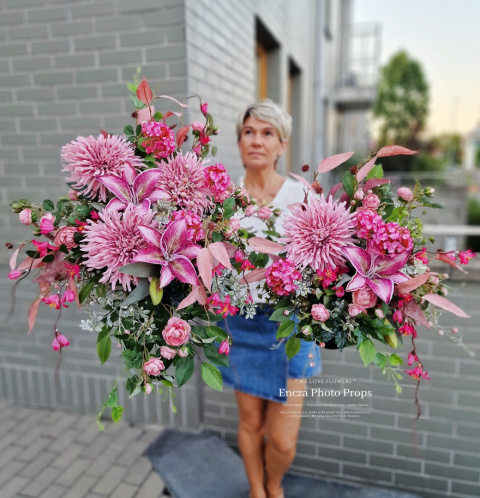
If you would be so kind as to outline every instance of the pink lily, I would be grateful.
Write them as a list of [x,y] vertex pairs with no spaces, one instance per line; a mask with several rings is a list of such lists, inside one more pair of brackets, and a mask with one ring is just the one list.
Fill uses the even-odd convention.
[[376,255],[372,257],[366,250],[356,246],[348,246],[341,249],[357,272],[347,286],[346,290],[351,292],[355,290],[363,288],[367,286],[384,302],[389,303],[393,295],[394,283],[401,283],[410,279],[399,270],[404,267],[409,255],[408,253],[392,255]]
[[201,248],[198,245],[188,242],[188,229],[185,220],[181,219],[170,224],[163,233],[155,229],[141,225],[139,229],[150,247],[140,250],[137,255],[133,258],[132,262],[143,262],[162,265],[159,287],[162,288],[168,284],[176,277],[182,282],[196,286],[200,285],[193,265],[190,260],[196,257]]
[[42,258],[47,255],[48,249],[55,250],[55,251],[59,249],[58,247],[50,245],[47,241],[42,243],[35,240],[32,240],[32,244],[37,247],[37,252],[41,253],[40,254],[41,259]]
[[97,177],[116,197],[109,202],[106,207],[107,210],[123,210],[129,202],[136,205],[141,204],[148,211],[151,202],[164,198],[166,195],[164,191],[154,188],[161,174],[161,169],[149,169],[137,175],[136,170],[133,168],[127,170],[124,178],[113,175],[105,175]]

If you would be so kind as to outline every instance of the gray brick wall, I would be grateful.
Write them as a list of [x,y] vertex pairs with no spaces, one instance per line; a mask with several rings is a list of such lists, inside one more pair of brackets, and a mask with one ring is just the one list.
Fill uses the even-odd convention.
[[[237,177],[241,172],[233,126],[239,108],[255,99],[255,16],[259,17],[281,44],[277,57],[280,79],[276,91],[282,104],[286,101],[287,58],[292,56],[303,72],[301,102],[303,118],[300,148],[314,165],[318,158],[312,157],[313,75],[313,0],[271,0],[236,2],[232,0],[145,0],[135,3],[128,0],[67,0],[62,1],[0,0],[0,223],[3,241],[29,237],[29,230],[16,222],[7,203],[21,196],[39,200],[64,193],[59,147],[81,134],[96,134],[99,128],[118,133],[132,109],[125,89],[139,65],[155,89],[183,100],[196,92],[202,95],[222,132],[213,142],[220,148],[218,158]],[[433,380],[424,384],[420,394],[424,417],[416,424],[416,444],[412,434],[413,388],[406,378],[403,395],[398,395],[374,368],[364,368],[354,351],[323,351],[324,379],[354,378],[357,389],[372,390],[373,396],[368,402],[370,412],[358,419],[317,417],[303,418],[294,470],[340,479],[415,491],[426,497],[453,496],[457,497],[480,496],[480,426],[477,415],[480,403],[477,386],[480,379],[479,363],[443,338],[423,330],[417,346]],[[46,307],[40,311],[35,332],[26,337],[26,317],[36,289],[27,285],[19,286],[17,312],[9,323],[2,319],[0,342],[0,398],[36,405],[64,407],[95,414],[113,383],[123,375],[119,358],[101,367],[94,351],[95,337],[78,329],[79,313],[73,309],[62,315],[61,330],[71,339],[71,346],[63,352],[59,375],[54,374],[58,356],[51,351],[52,313]],[[178,413],[174,416],[161,397],[135,398],[125,404],[128,419],[190,428],[199,427],[203,416],[205,427],[217,431],[236,447],[237,412],[233,392],[218,393],[198,383],[182,387],[177,396]],[[457,284],[453,300],[472,314],[472,321],[461,321],[444,314],[445,324],[463,326],[463,339],[480,355],[478,296],[479,284]],[[8,313],[11,283],[6,279],[8,253],[2,244],[0,255],[1,290],[0,317]],[[200,118],[194,99],[184,122]],[[204,392],[204,412],[198,411],[198,394]],[[400,352],[406,357],[407,347]]]

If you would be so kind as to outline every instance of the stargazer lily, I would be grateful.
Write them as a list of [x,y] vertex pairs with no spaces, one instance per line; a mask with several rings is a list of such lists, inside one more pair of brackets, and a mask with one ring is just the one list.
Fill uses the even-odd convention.
[[159,286],[161,289],[168,284],[176,277],[182,282],[196,286],[200,286],[195,269],[190,260],[196,257],[201,247],[188,241],[188,229],[185,220],[182,219],[169,224],[163,233],[157,230],[147,226],[140,225],[139,230],[150,247],[140,250],[137,255],[133,258],[132,262],[143,262],[162,265]]
[[342,247],[342,251],[356,270],[356,273],[347,285],[346,290],[351,292],[368,286],[384,302],[389,303],[393,295],[394,283],[400,283],[409,280],[409,277],[399,270],[404,267],[409,255],[408,253],[391,255],[375,255],[371,256],[367,251],[362,248],[354,246]]
[[145,210],[149,210],[151,202],[164,198],[166,196],[165,192],[155,187],[161,174],[161,170],[157,169],[149,169],[137,175],[136,171],[133,167],[125,169],[124,177],[120,177],[113,175],[103,175],[96,178],[116,196],[106,205],[106,210],[123,210],[129,202],[136,205],[141,204]]

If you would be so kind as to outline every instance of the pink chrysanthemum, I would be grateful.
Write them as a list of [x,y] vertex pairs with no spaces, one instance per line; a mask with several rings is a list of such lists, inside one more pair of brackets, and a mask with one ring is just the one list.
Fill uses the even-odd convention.
[[351,213],[344,203],[333,202],[331,195],[326,202],[323,194],[320,200],[311,199],[308,205],[304,204],[293,207],[289,216],[284,219],[283,226],[285,236],[279,241],[287,243],[287,256],[295,262],[299,268],[310,266],[315,270],[323,270],[329,267],[344,266],[345,260],[341,248],[353,242],[352,235],[355,228],[354,213]]
[[394,222],[390,222],[377,227],[372,236],[371,247],[374,252],[378,254],[403,254],[412,250],[413,246],[413,240],[409,231],[406,227],[402,227]]
[[85,195],[99,195],[101,201],[106,202],[108,198],[108,189],[96,178],[105,175],[114,175],[120,177],[125,170],[133,168],[139,168],[143,166],[141,159],[135,155],[133,146],[122,137],[114,135],[104,136],[99,134],[98,139],[92,136],[86,137],[79,137],[74,141],[62,147],[62,159],[67,162],[62,171],[69,171],[71,175],[66,182],[72,182],[74,187],[80,190],[86,187],[81,193]]
[[173,212],[173,221],[176,221],[180,219],[184,219],[187,225],[188,231],[188,241],[193,242],[197,242],[205,237],[205,232],[202,225],[202,221],[200,217],[195,213],[187,211],[181,210]]
[[162,163],[161,168],[162,174],[157,183],[156,187],[162,189],[166,194],[166,198],[175,203],[178,207],[183,208],[196,213],[201,214],[213,205],[209,198],[210,192],[205,183],[203,172],[203,161],[197,158],[194,153],[189,152],[183,156],[180,152],[175,158],[170,158],[166,163]]
[[299,287],[293,281],[301,279],[301,273],[297,270],[294,262],[288,259],[279,259],[272,264],[265,273],[267,286],[276,294],[280,296],[285,296],[289,295]]
[[228,196],[233,195],[234,187],[229,176],[224,167],[220,162],[211,166],[204,168],[203,172],[205,179],[205,181],[212,194],[216,202],[223,202]]
[[154,212],[146,211],[140,206],[128,204],[123,212],[103,210],[99,212],[100,221],[94,222],[89,219],[85,229],[85,238],[81,250],[86,253],[86,266],[90,269],[104,269],[104,274],[100,280],[101,283],[110,283],[113,290],[119,281],[124,290],[131,290],[131,284],[137,285],[139,279],[117,271],[123,266],[129,263],[138,252],[148,246],[138,227],[142,225],[157,228],[158,224],[154,218]]
[[145,139],[142,145],[145,147],[147,154],[153,153],[156,158],[166,158],[172,154],[175,151],[176,145],[173,132],[166,124],[159,122],[151,121],[153,122],[143,122],[141,130],[142,134]]

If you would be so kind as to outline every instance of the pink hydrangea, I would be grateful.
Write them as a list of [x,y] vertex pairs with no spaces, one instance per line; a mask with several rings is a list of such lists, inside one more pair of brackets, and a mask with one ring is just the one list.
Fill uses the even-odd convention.
[[378,254],[402,254],[410,252],[413,248],[413,240],[409,230],[405,227],[402,227],[394,222],[389,222],[377,227],[376,231],[372,234],[371,247],[374,252]]
[[161,359],[159,358],[153,357],[143,364],[143,369],[147,375],[153,376],[154,377],[158,376],[165,367]]
[[383,226],[384,222],[383,223],[382,217],[375,212],[371,210],[365,209],[366,210],[357,211],[356,214],[357,231],[356,233],[357,237],[363,238],[369,240],[372,236],[379,226]]
[[280,296],[286,296],[294,292],[299,287],[293,282],[301,279],[301,274],[296,268],[296,266],[294,262],[288,259],[279,259],[272,264],[266,271],[266,282],[269,288],[276,294]]
[[233,185],[229,176],[224,167],[221,163],[217,163],[204,169],[203,172],[206,184],[216,202],[223,202],[227,197],[233,193]]
[[31,209],[26,208],[28,209],[23,209],[19,214],[19,218],[21,223],[25,225],[30,225],[32,222],[32,213]]
[[311,314],[313,319],[317,321],[324,322],[330,318],[330,313],[328,309],[322,304],[314,304],[311,309]]
[[160,158],[167,158],[175,151],[176,145],[173,131],[164,123],[152,121],[153,122],[143,122],[141,130],[142,134],[145,139],[142,145],[145,147],[147,154],[154,154],[155,157]]
[[173,221],[176,221],[180,219],[184,219],[187,225],[188,232],[188,241],[192,242],[196,242],[203,239],[205,236],[205,232],[203,227],[201,218],[195,213],[189,211],[181,210],[173,213]]

